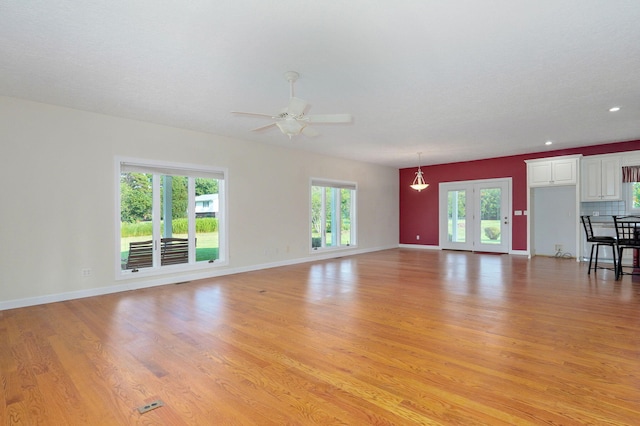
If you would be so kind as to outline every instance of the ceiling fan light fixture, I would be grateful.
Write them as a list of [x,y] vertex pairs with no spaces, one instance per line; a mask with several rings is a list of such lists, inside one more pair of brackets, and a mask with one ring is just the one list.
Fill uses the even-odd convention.
[[420,158],[421,152],[418,152],[419,160],[418,170],[415,173],[416,175],[414,179],[412,184],[409,186],[413,189],[418,191],[419,192],[425,189],[430,185],[424,181],[423,172],[421,171],[420,162]]
[[292,118],[287,118],[287,119],[276,122],[276,124],[281,131],[290,138],[293,136],[300,134],[304,126],[297,121],[296,119]]

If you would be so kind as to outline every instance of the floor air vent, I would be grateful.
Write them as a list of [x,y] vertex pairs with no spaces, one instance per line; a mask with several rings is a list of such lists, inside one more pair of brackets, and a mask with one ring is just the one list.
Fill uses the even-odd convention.
[[143,414],[152,410],[160,407],[164,405],[162,401],[161,400],[157,400],[142,406],[138,407],[139,414]]

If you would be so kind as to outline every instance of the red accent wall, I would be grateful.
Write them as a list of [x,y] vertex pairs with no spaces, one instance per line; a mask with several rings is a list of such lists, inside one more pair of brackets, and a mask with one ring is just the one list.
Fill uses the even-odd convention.
[[[409,187],[415,176],[417,166],[399,170],[399,188],[400,244],[439,245],[438,219],[439,183],[443,182],[462,181],[512,177],[512,210],[529,210],[527,204],[527,177],[525,160],[575,154],[581,154],[585,156],[621,152],[640,150],[640,139],[635,141],[623,142],[568,149],[549,151],[522,155],[421,167],[429,187],[421,192],[417,192]],[[527,216],[512,216],[512,249],[525,251],[527,247]],[[420,235],[420,240],[416,240],[416,235]]]

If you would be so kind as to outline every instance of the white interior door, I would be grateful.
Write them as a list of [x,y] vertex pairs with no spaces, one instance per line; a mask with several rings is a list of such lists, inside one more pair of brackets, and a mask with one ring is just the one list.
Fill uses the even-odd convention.
[[439,187],[440,199],[439,203],[440,231],[440,246],[444,249],[509,253],[510,249],[511,235],[511,200],[510,195],[511,179],[472,181],[441,183]]

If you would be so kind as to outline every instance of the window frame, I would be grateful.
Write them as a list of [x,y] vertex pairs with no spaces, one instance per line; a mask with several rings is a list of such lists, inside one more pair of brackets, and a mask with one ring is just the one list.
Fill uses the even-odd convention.
[[[357,182],[346,181],[311,177],[309,181],[309,245],[310,253],[327,252],[325,251],[352,249],[357,247],[358,236],[357,231],[357,198],[358,186]],[[340,238],[338,238],[338,245],[325,246],[325,238],[322,238],[320,247],[313,247],[313,237],[312,233],[313,223],[313,187],[331,188],[340,190],[345,189],[351,190],[350,215],[350,229],[350,240],[348,244],[343,245]],[[342,220],[341,216],[339,213],[337,216]],[[323,213],[327,209],[323,208]]]
[[[228,169],[197,164],[172,162],[117,156],[114,162],[115,192],[115,228],[114,261],[116,280],[131,279],[143,277],[160,276],[184,272],[200,271],[208,269],[213,269],[228,265],[228,204],[227,199]],[[218,257],[215,262],[195,261],[195,242],[189,251],[189,263],[183,263],[172,265],[158,265],[147,268],[141,268],[136,271],[122,269],[121,262],[121,189],[120,178],[124,168],[137,168],[159,176],[165,175],[184,176],[188,178],[188,186],[198,178],[210,178],[218,180],[218,197],[219,201],[218,224]],[[192,190],[188,190],[188,205],[193,207],[188,211],[195,217],[195,186]],[[189,235],[195,235],[195,221],[189,221]],[[158,213],[161,206],[155,203],[151,206],[154,211],[154,217],[161,217]],[[159,179],[153,178],[152,183],[155,192],[159,190]],[[152,220],[155,237],[160,225],[159,221]],[[154,257],[159,255],[154,251]]]

